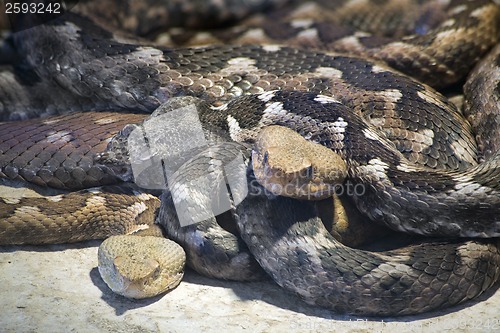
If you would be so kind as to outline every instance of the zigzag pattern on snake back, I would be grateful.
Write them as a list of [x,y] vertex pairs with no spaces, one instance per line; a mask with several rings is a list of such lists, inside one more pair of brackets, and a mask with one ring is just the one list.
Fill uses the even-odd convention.
[[[389,69],[379,62],[343,54],[308,51],[282,46],[214,46],[191,49],[166,49],[119,43],[110,33],[79,16],[68,13],[61,19],[15,34],[12,40],[22,59],[15,72],[0,76],[1,117],[10,120],[52,115],[72,111],[117,109],[149,112],[164,102],[176,104],[176,96],[190,95],[204,99],[197,107],[200,119],[208,130],[223,130],[225,137],[243,143],[253,142],[259,129],[272,124],[290,127],[309,139],[327,146],[347,159],[349,180],[366,185],[366,196],[354,198],[359,208],[372,218],[400,230],[428,235],[477,237],[498,237],[499,178],[496,140],[489,140],[492,130],[480,126],[476,131],[488,142],[487,162],[477,165],[478,155],[471,128],[451,103],[431,88]],[[299,294],[308,302],[343,312],[377,315],[417,313],[455,304],[479,295],[498,279],[500,262],[496,240],[430,242],[382,254],[369,253],[343,247],[327,236],[309,203],[290,203],[289,199],[270,200],[251,196],[236,208],[235,218],[246,244],[261,266],[283,287]],[[457,54],[467,54],[468,66],[497,42],[499,8],[489,1],[453,4],[448,10],[450,15],[424,43],[421,37],[406,38],[406,42],[378,44],[371,51],[396,57],[397,52],[388,52],[399,46],[401,63],[420,45],[431,50],[454,36],[466,36],[470,42]],[[67,178],[73,172],[58,171],[51,166],[57,158],[39,158],[48,137],[64,137],[63,130],[49,134],[46,129],[42,134],[28,135],[22,149],[12,140],[3,140],[0,174],[4,177],[56,184],[75,183]],[[158,219],[172,237],[181,239],[191,257],[206,255],[208,239],[214,220],[200,225],[203,231],[179,228],[166,192]],[[113,167],[79,167],[98,179]],[[449,73],[465,68],[452,62],[434,67]],[[357,47],[374,42],[370,38],[360,38]],[[15,242],[34,242],[21,234]],[[86,120],[88,115],[75,113],[69,116]],[[11,237],[2,227],[2,240]],[[5,206],[17,203],[4,199]],[[53,120],[41,120],[42,127]],[[18,128],[30,128],[21,121]],[[221,249],[214,245],[212,254]],[[370,125],[360,119],[361,114]]]

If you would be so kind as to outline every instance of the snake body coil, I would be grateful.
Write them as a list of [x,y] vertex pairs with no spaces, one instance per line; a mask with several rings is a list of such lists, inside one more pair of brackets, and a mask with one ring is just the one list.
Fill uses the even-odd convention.
[[[474,72],[466,85],[466,114],[475,126],[473,130],[454,105],[428,85],[388,68],[387,64],[411,72],[419,67],[419,78],[427,83],[445,87],[462,80],[473,64],[498,42],[500,8],[490,1],[458,2],[446,7],[447,19],[426,35],[415,35],[396,41],[365,36],[340,36],[338,42],[325,43],[327,50],[355,45],[350,54],[301,49],[289,46],[267,45],[212,46],[173,49],[124,43],[86,18],[69,12],[57,19],[13,35],[11,39],[20,59],[13,71],[0,74],[0,119],[23,121],[0,124],[0,128],[15,128],[14,135],[2,130],[0,140],[0,177],[69,189],[133,180],[122,139],[111,140],[109,151],[100,156],[107,141],[127,123],[140,123],[145,116],[129,115],[120,120],[103,113],[78,113],[74,111],[151,112],[161,106],[175,112],[184,103],[194,108],[206,134],[212,139],[234,141],[217,147],[245,149],[257,142],[260,130],[275,124],[294,130],[310,143],[322,145],[344,159],[346,170],[341,178],[364,189],[352,197],[358,208],[370,218],[402,232],[439,237],[396,250],[377,253],[352,249],[340,244],[326,232],[313,203],[271,195],[255,184],[252,170],[248,171],[249,196],[230,210],[244,244],[234,230],[220,230],[215,217],[185,228],[178,223],[170,193],[184,190],[194,175],[184,175],[162,195],[162,205],[155,221],[164,226],[168,236],[182,243],[192,266],[210,276],[248,280],[263,275],[258,264],[280,285],[311,303],[341,312],[374,315],[398,315],[418,313],[456,304],[479,295],[497,281],[500,275],[500,256],[498,240],[500,233],[500,162],[498,134],[498,100],[488,99],[498,82],[495,74],[482,79],[483,73],[498,72],[498,46]],[[21,215],[44,221],[61,212],[69,195],[52,197],[44,210],[42,201],[27,204],[23,199],[3,198],[0,225],[1,244],[63,242],[83,239],[66,228],[67,237],[56,238],[28,225],[16,231]],[[74,200],[77,214],[87,209],[90,199],[108,207],[107,197],[97,194],[93,198]],[[297,28],[297,36],[304,36],[315,24],[292,20],[286,23]],[[140,211],[132,217],[141,230],[140,214],[153,218],[153,207],[136,204]],[[200,160],[220,160],[215,149],[189,161],[191,168]],[[269,162],[264,148],[255,148],[254,155],[264,164]],[[126,127],[117,137],[125,136],[145,124]],[[288,38],[290,45],[304,45],[302,38]],[[20,24],[26,24],[30,16],[19,16]],[[491,92],[474,98],[485,87]],[[461,45],[451,51],[441,45]],[[26,122],[26,118],[55,116]],[[87,237],[108,237],[111,232]],[[497,106],[484,112],[484,104]],[[479,137],[480,152],[473,137]],[[483,238],[461,240],[455,237]],[[95,135],[84,133],[93,128]],[[79,128],[79,119],[86,120]]]

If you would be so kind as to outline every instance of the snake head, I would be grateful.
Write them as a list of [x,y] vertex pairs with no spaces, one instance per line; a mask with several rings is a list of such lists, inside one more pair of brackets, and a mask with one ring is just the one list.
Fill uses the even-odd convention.
[[347,174],[345,162],[333,151],[319,144],[309,141],[294,131],[285,127],[277,126],[268,126],[261,131],[256,141],[252,154],[252,164],[256,178],[270,193],[301,199],[322,199],[332,196],[335,192],[336,186],[342,184]]

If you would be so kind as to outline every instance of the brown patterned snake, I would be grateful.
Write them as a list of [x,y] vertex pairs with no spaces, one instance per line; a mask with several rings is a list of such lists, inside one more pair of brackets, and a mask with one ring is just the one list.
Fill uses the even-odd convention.
[[[252,170],[248,175],[248,195],[225,216],[236,220],[241,239],[228,227],[221,229],[213,217],[185,227],[179,226],[176,198],[196,176],[179,169],[169,191],[164,191],[156,222],[164,226],[167,234],[185,248],[190,265],[211,276],[250,279],[258,267],[254,259],[281,286],[300,295],[307,302],[342,312],[375,315],[398,315],[418,313],[456,304],[477,296],[496,282],[500,274],[500,256],[497,238],[500,234],[499,205],[498,108],[468,116],[478,125],[473,131],[449,101],[427,86],[384,66],[382,60],[402,70],[411,57],[410,73],[419,67],[418,78],[432,84],[441,77],[439,88],[461,81],[475,62],[497,43],[499,8],[487,1],[453,3],[443,9],[444,20],[440,24],[428,23],[436,7],[426,6],[412,31],[429,31],[396,41],[359,34],[344,34],[338,29],[325,29],[325,22],[306,19],[302,6],[284,24],[296,30],[294,34],[279,36],[290,46],[210,46],[202,48],[168,49],[119,43],[111,34],[79,16],[68,13],[59,20],[16,33],[11,39],[20,59],[13,71],[0,76],[1,117],[10,120],[61,114],[71,111],[151,111],[166,102],[150,119],[154,122],[185,108],[195,109],[206,135],[218,146],[185,159],[190,171],[204,160],[226,162],[234,157],[233,148],[247,158],[247,146],[254,143],[260,130],[272,124],[290,128],[309,141],[326,147],[346,161],[345,184],[363,185],[364,191],[351,196],[359,209],[371,219],[401,231],[445,238],[428,239],[400,249],[382,252],[362,251],[343,246],[326,232],[314,203],[267,194],[254,182]],[[102,161],[93,159],[110,137],[124,126],[111,116],[92,112],[67,114],[57,118],[2,124],[0,176],[68,189],[132,179],[126,155],[117,138]],[[36,234],[15,231],[22,213],[46,220],[48,204],[27,204],[17,199],[3,199],[0,239],[2,243],[41,243],[54,241]],[[490,99],[498,83],[493,67],[497,67],[499,50],[495,50],[488,62],[477,68],[466,86],[466,106],[484,110],[484,104],[499,105]],[[257,147],[254,151],[254,166],[271,161],[276,156]],[[94,199],[80,199],[80,208],[85,210],[92,200],[109,207],[107,195],[95,193]],[[162,128],[151,127],[158,135],[149,136],[150,145],[161,139]],[[142,126],[128,127],[120,133],[124,139]],[[325,46],[329,51],[302,50],[299,46]],[[179,197],[188,202],[199,194],[193,190]],[[356,56],[330,51],[350,47]],[[55,143],[55,153],[43,152],[48,143]],[[474,135],[479,136],[482,155],[478,156]],[[153,261],[145,275],[155,274],[157,266]],[[139,217],[147,211],[139,196]],[[58,196],[48,200],[55,205],[67,197]],[[339,32],[336,40],[325,31]],[[79,133],[88,131],[96,127],[96,134]],[[311,146],[297,138],[297,145]],[[355,10],[348,1],[346,12]],[[240,33],[237,41],[250,37]],[[68,228],[64,235],[78,232]],[[235,141],[221,146],[223,140]]]

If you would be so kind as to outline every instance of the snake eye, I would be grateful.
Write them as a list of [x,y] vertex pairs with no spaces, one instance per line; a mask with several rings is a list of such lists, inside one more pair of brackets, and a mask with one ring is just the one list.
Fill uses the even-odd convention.
[[263,164],[267,164],[268,162],[269,155],[267,150],[264,154],[263,159]]

